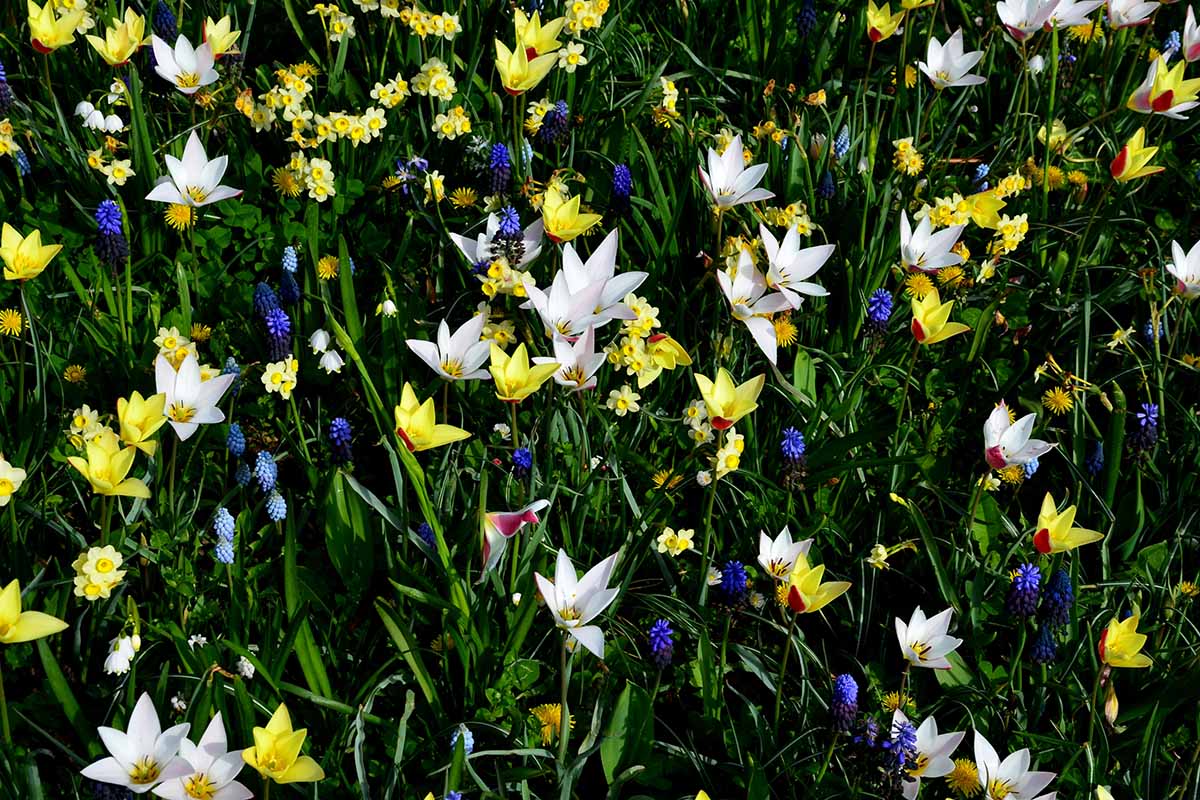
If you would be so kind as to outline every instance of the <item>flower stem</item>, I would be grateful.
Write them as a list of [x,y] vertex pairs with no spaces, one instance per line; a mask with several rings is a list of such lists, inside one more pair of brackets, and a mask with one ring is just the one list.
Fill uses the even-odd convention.
[[7,704],[4,686],[2,664],[3,659],[0,659],[0,728],[3,734],[3,739],[6,745],[10,746],[13,744],[8,714]]
[[511,429],[514,450],[519,447],[518,428],[518,422],[517,403],[510,403],[511,407],[512,424]]
[[312,463],[303,429],[294,394],[289,396],[289,402],[295,423],[297,434],[301,448],[307,462]]
[[1101,685],[1108,670],[1107,665],[1102,665],[1098,671],[1091,695],[1091,703],[1088,726],[1087,748],[1090,751],[1093,738],[1096,718],[1096,710],[1098,705]]
[[568,648],[569,634],[565,634],[561,651],[560,672],[561,693],[560,698],[560,724],[558,748],[558,759],[560,766],[565,767],[570,729],[570,716],[568,706],[569,668],[569,653]]
[[105,495],[102,500],[101,546],[108,545],[113,498]]
[[700,577],[701,584],[699,606],[703,608],[706,604],[708,589],[708,574],[712,558],[711,551],[711,543],[713,531],[712,517],[718,480],[714,474],[709,490],[704,518],[704,536],[702,566]]
[[831,762],[832,754],[838,739],[836,735],[831,738],[828,748],[826,751],[825,757],[820,770],[815,781],[814,786],[819,786],[828,767]]
[[916,343],[905,375],[901,398],[897,410],[896,420],[894,427],[898,428],[903,418],[903,414],[907,399],[909,385],[920,349],[920,343]]
[[784,679],[791,650],[791,640],[798,614],[792,613],[788,626],[777,684],[774,711],[774,733],[777,737],[779,728]]
[[510,158],[517,179],[518,189],[523,180],[522,164],[523,154],[521,127],[522,117],[520,107],[520,95],[514,95],[512,100],[513,112],[513,150]]
[[264,778],[263,800],[269,800],[270,789],[271,785],[271,780]]

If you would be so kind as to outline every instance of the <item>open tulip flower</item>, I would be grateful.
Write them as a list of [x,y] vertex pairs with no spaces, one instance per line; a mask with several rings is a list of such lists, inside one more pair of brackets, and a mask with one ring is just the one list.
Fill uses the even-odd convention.
[[242,191],[219,184],[227,168],[228,156],[221,156],[210,161],[197,134],[193,129],[186,143],[182,159],[177,159],[170,155],[164,156],[170,176],[161,178],[145,199],[153,201],[200,207],[241,195]]
[[1176,242],[1172,240],[1171,245],[1172,260],[1166,266],[1168,272],[1176,281],[1176,290],[1185,297],[1190,298],[1200,296],[1200,241],[1195,242],[1190,249],[1186,251]]
[[962,256],[952,250],[965,228],[965,224],[953,225],[937,232],[933,232],[931,219],[927,216],[920,220],[915,229],[912,228],[905,212],[901,210],[900,229],[901,264],[906,269],[935,274],[944,267],[962,264]]
[[308,734],[306,729],[294,730],[287,706],[281,703],[273,714],[266,727],[253,727],[254,746],[242,750],[241,755],[246,764],[258,771],[263,778],[281,784],[318,782],[325,778],[324,770],[314,759],[299,753]]
[[951,337],[972,330],[966,324],[948,321],[955,301],[941,302],[939,291],[935,288],[922,299],[913,298],[911,303],[912,315],[911,331],[919,345],[926,346],[943,341]]
[[766,286],[781,293],[792,309],[799,309],[804,295],[818,297],[830,294],[823,286],[806,280],[816,274],[832,255],[835,249],[834,245],[822,245],[800,248],[800,235],[794,226],[789,227],[781,242],[775,238],[766,226],[760,224],[760,234],[768,259],[769,268],[765,278]]
[[1119,182],[1125,182],[1164,171],[1165,167],[1150,164],[1160,148],[1145,146],[1145,128],[1139,128],[1137,132],[1130,138],[1111,163],[1110,172],[1113,178]]
[[495,50],[495,64],[505,91],[512,96],[520,95],[536,87],[549,73],[558,62],[557,54],[536,55],[531,59],[526,46],[520,42],[512,49],[497,38],[494,42]]
[[798,614],[805,613],[814,613],[820,610],[850,589],[852,584],[844,581],[822,582],[826,565],[811,566],[805,552],[796,553],[794,566],[788,576],[787,602],[792,611]]
[[1098,645],[1099,655],[1103,663],[1111,667],[1122,668],[1146,668],[1152,664],[1151,659],[1141,652],[1147,641],[1147,636],[1137,631],[1140,615],[1134,614],[1121,621],[1113,617],[1101,635]]
[[713,427],[718,430],[726,430],[757,408],[757,400],[765,383],[765,375],[759,375],[739,385],[735,386],[729,373],[723,367],[718,369],[715,380],[711,380],[705,376],[697,373],[695,379],[704,401]]
[[145,483],[137,478],[127,477],[138,449],[131,447],[122,447],[117,435],[106,429],[85,444],[86,457],[68,456],[67,461],[86,478],[96,494],[108,496],[127,496],[137,498],[150,498],[150,492]]
[[1024,748],[1012,753],[1002,760],[996,750],[984,736],[976,730],[974,734],[975,765],[983,800],[1000,800],[1005,797],[1011,800],[1052,800],[1054,794],[1038,796],[1040,792],[1055,778],[1055,773],[1050,772],[1030,771],[1031,757],[1029,750]]
[[534,51],[529,58],[557,51],[560,47],[559,37],[567,21],[565,17],[559,17],[543,23],[539,12],[535,10],[530,16],[517,7],[514,11],[514,27],[518,43],[528,50]]
[[896,33],[905,15],[904,8],[892,14],[888,2],[878,7],[872,0],[868,0],[867,11],[867,31],[869,40],[874,44],[891,37]]
[[226,734],[221,713],[217,712],[212,718],[198,743],[194,743],[185,737],[179,741],[179,756],[191,769],[191,773],[158,785],[152,790],[156,796],[170,800],[251,800],[254,796],[250,790],[236,779],[245,765],[241,751],[228,751]]
[[420,402],[410,384],[406,381],[402,389],[401,403],[394,408],[395,433],[413,453],[439,447],[468,438],[472,435],[467,431],[451,425],[436,422],[435,403],[432,397]]
[[1037,416],[1031,413],[1024,416],[1015,422],[1011,421],[1009,409],[1003,399],[991,412],[984,425],[985,458],[990,467],[998,470],[1013,465],[1022,466],[1036,459],[1053,449],[1055,445],[1030,437]]
[[551,505],[548,500],[541,499],[532,502],[519,510],[510,512],[484,512],[482,516],[482,551],[483,569],[480,580],[497,565],[507,546],[509,540],[514,536],[527,524],[537,524],[539,520],[538,513]]
[[707,172],[702,165],[699,169],[700,179],[711,197],[714,205],[721,210],[744,204],[770,199],[775,196],[774,192],[758,187],[768,168],[765,163],[746,167],[745,152],[740,135],[734,137],[721,155],[710,147],[707,152]]
[[65,621],[39,611],[22,611],[20,584],[15,578],[0,592],[0,644],[15,644],[37,640],[61,632],[69,626]]
[[564,550],[560,549],[557,556],[555,578],[553,582],[535,572],[535,581],[558,627],[598,658],[604,659],[604,634],[600,627],[588,624],[601,614],[617,597],[619,589],[608,587],[618,555],[614,553],[590,569],[582,578],[578,578],[573,564]]
[[962,87],[986,83],[986,78],[969,72],[983,58],[983,51],[973,51],[964,53],[962,29],[957,29],[944,45],[935,37],[930,37],[926,60],[918,63],[919,68],[930,80],[935,89],[939,90],[951,87]]
[[27,281],[38,276],[62,249],[62,245],[43,245],[40,231],[36,229],[24,237],[8,223],[4,223],[0,236],[0,259],[4,264],[4,279],[12,281]]
[[602,219],[601,215],[580,211],[580,196],[576,194],[567,199],[556,187],[552,186],[545,191],[542,209],[542,214],[545,233],[554,243],[562,243],[570,241],[583,234],[599,223]]
[[[916,729],[916,739],[915,748],[917,755],[914,766],[910,768],[904,781],[903,794],[905,800],[915,800],[920,789],[922,779],[940,778],[950,774],[955,766],[951,756],[965,736],[965,730],[940,735],[935,717],[931,715],[925,718]],[[893,727],[910,721],[902,710],[897,709],[893,714]]]
[[1103,540],[1103,534],[1087,529],[1072,527],[1076,515],[1077,507],[1073,504],[1059,514],[1051,493],[1047,493],[1043,500],[1037,522],[1037,529],[1033,538],[1034,545],[1038,552],[1045,554],[1066,552],[1083,545]]
[[439,322],[436,342],[414,339],[405,340],[408,347],[440,377],[449,381],[465,381],[485,379],[489,377],[488,371],[480,368],[489,357],[489,344],[481,339],[481,334],[487,323],[487,315],[480,313],[461,325],[452,335],[445,319]]
[[786,524],[776,538],[772,539],[765,533],[760,531],[758,562],[769,575],[778,581],[786,581],[800,556],[806,556],[814,540],[812,538],[793,542],[789,529]]
[[791,308],[791,302],[782,292],[769,292],[766,279],[754,264],[749,252],[743,248],[740,253],[734,277],[723,271],[717,271],[718,283],[729,305],[733,317],[746,326],[755,342],[773,365],[777,360],[777,336],[775,328],[768,315]]
[[897,638],[904,658],[913,666],[938,669],[950,669],[951,665],[946,657],[957,649],[963,640],[947,635],[953,609],[948,608],[928,619],[919,605],[913,612],[907,624],[899,618],[894,619]]
[[217,81],[219,76],[214,67],[214,58],[210,45],[206,43],[194,48],[187,37],[180,35],[173,46],[156,36],[152,36],[152,45],[156,61],[154,69],[161,77],[174,85],[178,91],[186,95],[194,94],[204,87]]
[[1145,80],[1134,91],[1127,103],[1127,108],[1141,113],[1158,114],[1174,119],[1181,120],[1186,119],[1185,113],[1198,106],[1197,93],[1200,88],[1200,78],[1184,80],[1183,75],[1188,62],[1182,61],[1173,66],[1168,66],[1164,58],[1160,57],[1150,63]]
[[560,364],[556,361],[537,364],[531,367],[525,344],[519,344],[510,357],[493,342],[490,346],[491,360],[490,372],[493,378],[497,397],[503,401],[515,403],[520,402],[536,391],[559,370]]
[[85,12],[84,8],[75,8],[60,16],[56,14],[57,3],[53,0],[46,0],[42,6],[32,0],[27,0],[28,19],[31,45],[40,53],[47,54],[74,42],[76,30],[84,18]]
[[134,794],[145,794],[160,784],[189,775],[193,771],[190,764],[178,755],[182,743],[190,728],[190,723],[182,723],[163,731],[156,710],[149,694],[143,693],[135,705],[125,732],[107,727],[99,727],[98,732],[110,756],[93,763],[80,771],[83,776],[93,780],[124,787]]

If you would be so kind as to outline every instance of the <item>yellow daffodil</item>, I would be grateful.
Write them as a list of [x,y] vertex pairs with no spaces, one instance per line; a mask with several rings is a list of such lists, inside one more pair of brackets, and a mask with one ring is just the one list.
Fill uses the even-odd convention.
[[894,35],[904,17],[904,9],[892,14],[888,3],[884,3],[881,7],[875,5],[874,0],[868,0],[867,13],[867,30],[869,39],[873,43],[877,43]]
[[75,456],[68,457],[68,462],[88,480],[96,494],[111,496],[126,496],[138,498],[150,498],[150,491],[141,479],[127,477],[137,451],[134,447],[122,448],[117,435],[109,430],[104,430],[86,444],[86,459]]
[[21,596],[19,582],[14,578],[0,593],[0,644],[14,644],[28,642],[58,633],[68,627],[66,622],[43,612],[21,610]]
[[164,411],[166,396],[163,392],[144,399],[139,392],[134,391],[128,400],[124,398],[117,399],[118,417],[120,424],[120,439],[124,444],[140,450],[152,458],[156,451],[157,443],[150,438],[167,420]]
[[299,755],[306,736],[306,729],[294,730],[285,704],[280,704],[265,728],[253,727],[254,746],[242,750],[243,761],[258,771],[262,777],[280,784],[316,782],[324,779],[325,773],[319,764],[309,756]]
[[551,20],[543,25],[541,21],[539,12],[535,11],[531,16],[527,16],[519,7],[515,12],[514,21],[517,43],[526,49],[529,58],[550,53],[556,54],[561,44],[557,38],[566,22],[566,17],[561,17]]
[[911,330],[916,340],[922,345],[928,345],[942,341],[953,336],[970,330],[968,325],[948,321],[954,302],[941,303],[938,289],[934,288],[921,299],[913,299],[911,305],[913,317]]
[[822,608],[847,591],[852,585],[848,582],[838,581],[825,583],[821,581],[824,571],[824,565],[810,566],[806,555],[802,553],[797,555],[795,564],[788,578],[789,585],[787,597],[789,607],[796,613],[812,613]]
[[131,8],[126,8],[123,21],[115,18],[107,28],[103,39],[95,35],[87,35],[87,39],[109,66],[121,66],[128,62],[140,47],[150,42],[150,37],[145,35],[145,19]]
[[1147,636],[1136,631],[1140,617],[1136,614],[1120,622],[1115,617],[1110,621],[1099,642],[1098,649],[1101,660],[1110,667],[1127,668],[1144,668],[1151,665],[1151,659],[1140,652],[1146,643]]
[[231,18],[227,15],[215,22],[211,17],[206,17],[203,33],[204,41],[209,45],[214,58],[218,59],[229,52],[235,52],[234,46],[241,34],[242,30],[231,30],[232,25]]
[[726,430],[757,408],[757,399],[761,392],[765,382],[765,375],[761,374],[735,387],[730,375],[723,367],[718,370],[715,381],[697,373],[695,379],[707,409],[713,429]]
[[970,219],[980,228],[995,229],[999,227],[1000,221],[999,211],[1005,207],[1006,203],[993,192],[985,191],[966,197],[965,201]]
[[580,212],[580,197],[576,195],[566,199],[555,186],[551,186],[545,191],[542,211],[546,236],[556,243],[562,243],[576,238],[600,222],[602,215]]
[[47,0],[41,7],[33,0],[27,0],[28,19],[31,44],[39,53],[48,54],[61,47],[73,43],[75,31],[82,20],[85,12],[82,8],[70,11],[60,17],[55,14],[55,0]]
[[1071,505],[1060,514],[1051,494],[1046,493],[1038,516],[1037,529],[1033,538],[1034,545],[1038,552],[1045,554],[1065,552],[1086,544],[1102,540],[1104,534],[1088,529],[1072,527],[1077,509],[1076,505]]
[[510,356],[494,343],[490,347],[491,363],[489,370],[494,380],[497,398],[507,402],[519,402],[529,396],[556,373],[561,366],[557,361],[531,366],[524,342]]
[[401,401],[394,409],[396,434],[412,452],[424,451],[468,438],[471,434],[467,431],[447,424],[436,423],[435,404],[432,397],[420,402],[410,384],[406,382],[403,387]]
[[537,86],[557,63],[558,57],[556,52],[538,56],[530,60],[525,46],[519,42],[511,51],[504,43],[497,39],[495,43],[496,55],[496,67],[506,92],[511,95],[519,95]]
[[1160,166],[1150,166],[1149,162],[1153,159],[1159,148],[1145,146],[1145,128],[1139,128],[1117,155],[1110,165],[1110,172],[1113,178],[1119,182],[1125,182],[1161,172],[1166,168]]
[[28,473],[23,469],[14,467],[4,458],[0,455],[0,508],[6,506],[11,501],[12,497],[25,481]]
[[4,279],[24,281],[37,277],[61,250],[63,245],[42,245],[40,230],[35,229],[27,236],[23,236],[9,224],[5,223],[0,234],[0,258],[4,263]]

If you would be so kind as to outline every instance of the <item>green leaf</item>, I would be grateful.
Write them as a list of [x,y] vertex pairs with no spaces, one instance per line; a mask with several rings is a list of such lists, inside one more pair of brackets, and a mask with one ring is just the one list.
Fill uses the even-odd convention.
[[647,691],[627,681],[606,726],[600,744],[601,759],[606,779],[611,783],[620,770],[647,763],[653,739],[653,703]]
[[366,505],[356,492],[348,491],[345,477],[340,471],[334,473],[326,496],[325,511],[325,527],[326,547],[332,564],[356,602],[370,583],[375,562],[374,553],[374,536]]

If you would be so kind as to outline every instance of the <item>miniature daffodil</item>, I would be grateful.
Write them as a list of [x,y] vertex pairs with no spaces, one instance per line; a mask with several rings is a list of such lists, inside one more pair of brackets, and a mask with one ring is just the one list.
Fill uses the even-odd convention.
[[37,277],[61,250],[63,245],[42,245],[40,230],[35,229],[27,236],[23,236],[9,224],[5,223],[0,234],[0,258],[4,263],[4,279],[24,281]]
[[135,390],[128,399],[122,398],[118,399],[118,417],[120,424],[120,438],[125,445],[136,448],[152,458],[155,454],[158,443],[150,438],[166,423],[167,419],[164,412],[166,397],[164,392],[145,398]]
[[519,402],[529,396],[556,373],[561,365],[556,361],[531,366],[524,342],[520,344],[510,356],[494,343],[490,346],[491,363],[489,370],[494,380],[497,398],[507,402]]
[[565,199],[558,189],[552,186],[545,191],[542,210],[545,234],[555,243],[567,242],[581,235],[601,221],[601,215],[580,212],[580,197],[576,195]]
[[14,579],[0,592],[0,644],[14,644],[32,641],[52,635],[67,628],[68,624],[64,621],[45,613],[34,611],[22,611],[20,587],[18,580]]
[[1120,151],[1110,165],[1110,172],[1113,178],[1119,182],[1125,182],[1161,172],[1166,168],[1160,166],[1150,166],[1149,162],[1153,159],[1159,148],[1145,146],[1145,128],[1139,128]]
[[788,579],[789,584],[787,598],[789,607],[796,613],[811,613],[819,610],[850,589],[852,583],[840,581],[822,583],[824,565],[811,566],[806,555],[799,553]]
[[1137,632],[1140,616],[1136,614],[1120,622],[1116,617],[1111,619],[1098,644],[1100,658],[1107,666],[1122,668],[1144,668],[1151,665],[1151,658],[1141,653],[1148,636]]
[[1037,529],[1033,538],[1034,545],[1038,552],[1045,554],[1064,552],[1074,549],[1082,545],[1098,541],[1104,538],[1102,533],[1087,529],[1072,527],[1077,509],[1076,505],[1071,505],[1062,512],[1058,512],[1052,494],[1046,493],[1038,516]]
[[955,301],[941,302],[938,291],[935,287],[921,300],[914,298],[911,305],[913,317],[911,328],[913,335],[919,344],[928,345],[942,341],[956,335],[970,330],[968,325],[948,321]]
[[715,381],[697,373],[695,378],[708,411],[713,429],[725,430],[731,427],[739,420],[757,408],[757,399],[761,392],[765,382],[765,375],[761,374],[735,387],[730,374],[722,367],[718,371]]
[[468,438],[471,434],[463,429],[446,424],[436,423],[434,398],[427,398],[423,403],[418,400],[410,384],[406,382],[403,387],[401,401],[394,409],[397,436],[403,441],[410,451],[418,452],[438,447]]
[[150,498],[150,491],[141,479],[127,477],[137,451],[134,447],[122,447],[116,434],[106,429],[86,444],[86,459],[75,456],[68,457],[68,462],[86,478],[96,494],[108,496],[126,496],[138,498]]
[[258,771],[262,777],[280,784],[311,782],[316,782],[324,779],[325,773],[319,764],[309,756],[299,755],[306,736],[306,729],[293,730],[286,704],[280,704],[265,728],[253,727],[254,746],[241,751],[244,762]]

